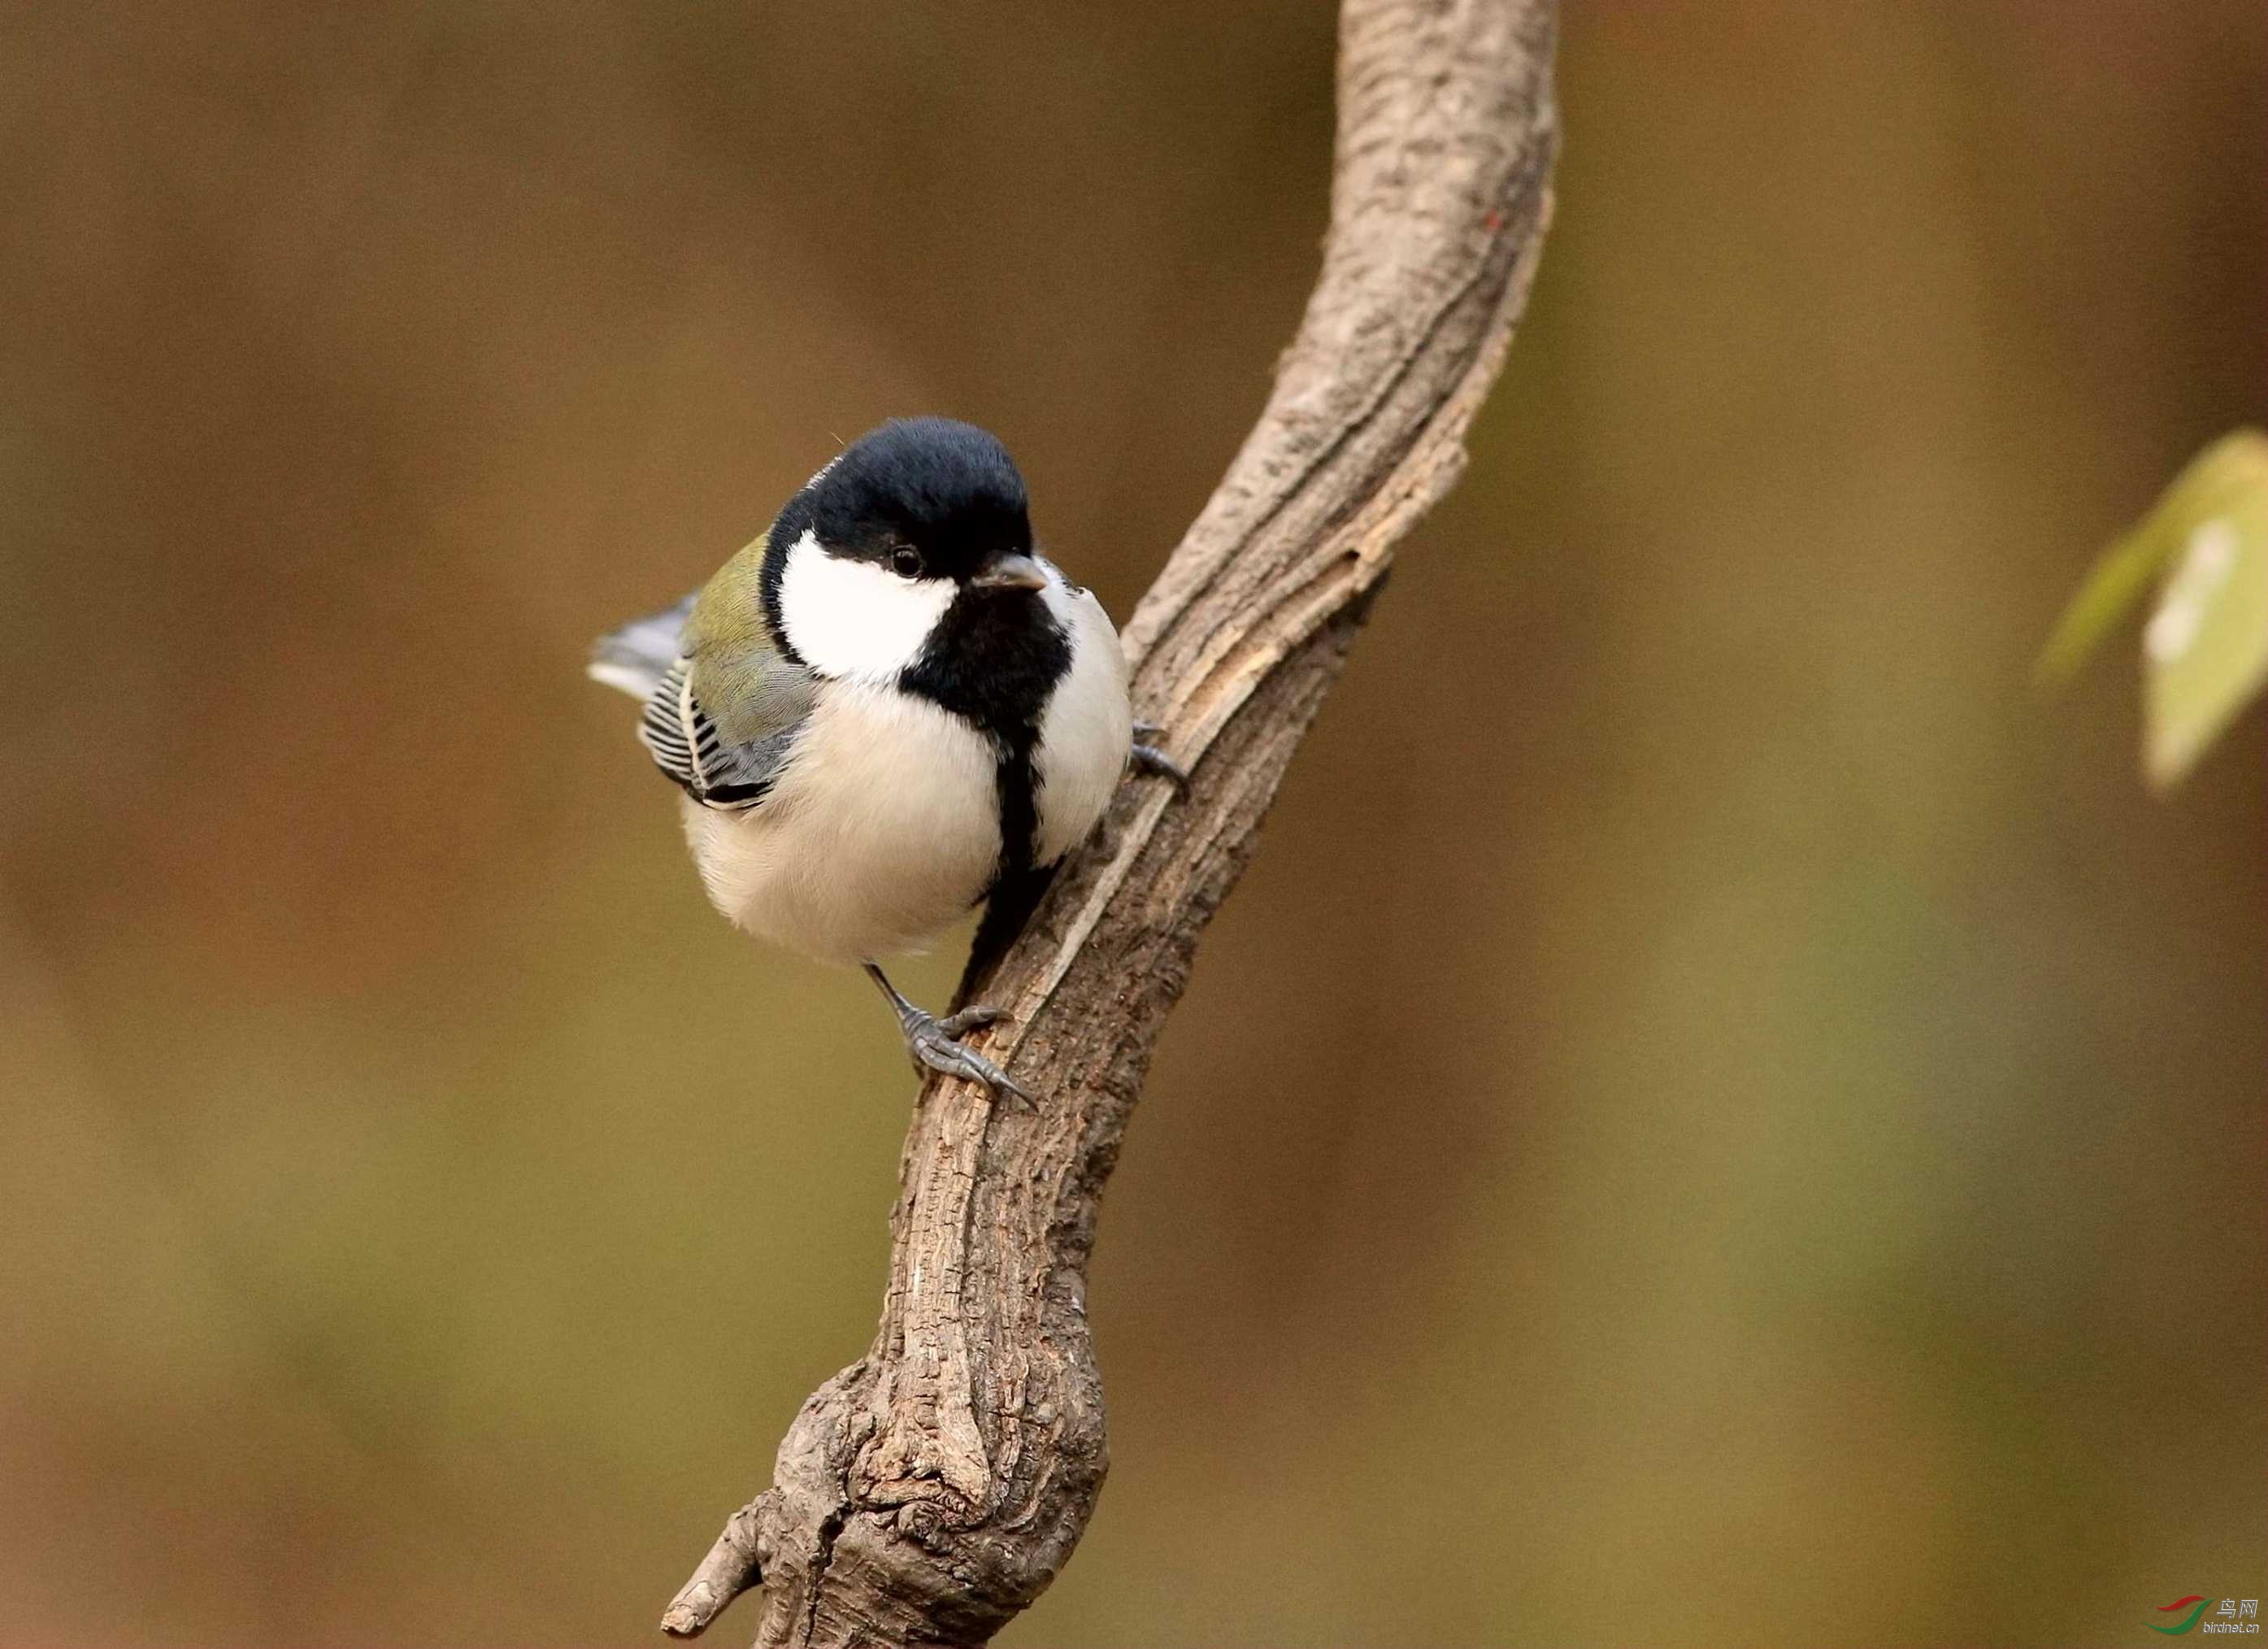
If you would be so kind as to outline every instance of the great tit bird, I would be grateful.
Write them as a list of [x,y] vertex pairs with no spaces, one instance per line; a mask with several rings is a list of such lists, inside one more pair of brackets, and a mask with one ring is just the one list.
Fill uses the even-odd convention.
[[964,422],[925,417],[887,422],[844,449],[787,501],[765,533],[734,556],[696,593],[597,642],[588,673],[644,700],[638,736],[661,773],[681,788],[684,831],[711,904],[741,930],[827,962],[861,965],[890,1003],[916,1066],[1025,1092],[960,1038],[1002,1016],[981,1005],[939,1019],[908,1002],[881,972],[880,958],[915,949],[982,901],[1022,897],[1094,828],[1130,762],[1186,784],[1178,769],[1155,748],[1135,743],[1125,662],[1116,632],[1098,601],[1035,551],[1024,480],[998,439]]

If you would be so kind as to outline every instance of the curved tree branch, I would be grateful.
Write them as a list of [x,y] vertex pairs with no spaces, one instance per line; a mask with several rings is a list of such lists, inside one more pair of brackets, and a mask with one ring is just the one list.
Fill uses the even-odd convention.
[[903,1150],[887,1297],[873,1347],[807,1400],[778,1450],[773,1487],[734,1517],[664,1618],[666,1631],[698,1633],[738,1592],[762,1582],[766,1597],[762,1645],[981,1645],[1035,1598],[1066,1561],[1089,1516],[1106,1468],[1103,1406],[1083,1299],[1099,1202],[1164,1019],[1182,989],[1197,936],[1255,851],[1258,824],[1388,567],[1394,546],[1462,471],[1464,433],[1499,369],[1541,254],[1556,146],[1553,0],[1345,0],[1341,21],[1336,170],[1322,274],[1262,418],[1126,629],[1138,710],[1161,725],[1195,782],[1183,801],[1158,783],[1129,783],[1097,836],[1058,876],[1018,941],[983,981],[985,999],[1011,1011],[987,1051],[1042,1100],[996,1105],[975,1084],[932,1077]]

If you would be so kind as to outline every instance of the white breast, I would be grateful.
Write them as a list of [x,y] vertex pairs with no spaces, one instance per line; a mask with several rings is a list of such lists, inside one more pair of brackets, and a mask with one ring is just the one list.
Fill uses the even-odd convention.
[[1035,758],[1039,830],[1035,857],[1042,865],[1053,862],[1085,839],[1100,819],[1124,772],[1132,735],[1126,663],[1115,628],[1092,593],[1072,588],[1050,566],[1050,582],[1042,597],[1072,643],[1072,665],[1043,714]]
[[823,686],[810,720],[769,797],[752,810],[725,813],[685,803],[687,837],[711,901],[726,918],[747,932],[822,960],[847,964],[913,950],[966,913],[991,880],[1000,853],[995,757],[990,742],[962,721],[927,702],[873,683],[832,682]]

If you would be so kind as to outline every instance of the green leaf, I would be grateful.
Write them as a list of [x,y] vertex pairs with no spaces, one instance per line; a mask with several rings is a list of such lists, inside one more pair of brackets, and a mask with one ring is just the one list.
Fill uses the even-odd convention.
[[2162,789],[2185,775],[2218,733],[2268,681],[2268,434],[2242,428],[2208,447],[2182,471],[2143,521],[2104,551],[2059,620],[2036,664],[2036,677],[2051,688],[2066,684],[2110,630],[2136,605],[2154,580],[2163,579],[2159,607],[2146,630],[2144,654],[2146,721],[2144,765],[2150,784]]
[[2036,663],[2036,675],[2043,684],[2058,688],[2068,681],[2108,632],[2123,618],[2184,544],[2194,526],[2220,510],[2224,498],[2242,496],[2248,482],[2257,492],[2264,466],[2268,466],[2268,436],[2247,428],[2235,432],[2205,450],[2177,477],[2144,521],[2107,548],[2063,612]]
[[2165,789],[2186,774],[2223,729],[2268,681],[2268,435],[2242,430],[2215,444],[2191,464],[2139,531],[2161,534],[2170,541],[2164,560],[2171,567],[2144,636],[2145,773],[2152,787]]
[[2059,618],[2036,665],[2036,679],[2052,690],[2066,684],[2102,639],[2136,603],[2173,550],[2173,542],[2164,536],[2136,531],[2115,542],[2100,558]]

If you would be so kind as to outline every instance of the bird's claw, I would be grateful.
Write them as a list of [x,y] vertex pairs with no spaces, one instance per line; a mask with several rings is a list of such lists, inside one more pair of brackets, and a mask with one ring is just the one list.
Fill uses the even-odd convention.
[[976,1005],[940,1020],[919,1011],[904,1024],[907,1049],[917,1069],[971,1080],[996,1092],[1005,1091],[1029,1103],[1035,1103],[1033,1096],[990,1060],[964,1046],[958,1039],[967,1032],[996,1023],[1005,1017],[1001,1009]]
[[968,1032],[998,1023],[1008,1017],[1004,1009],[979,1004],[964,1009],[937,1022],[938,1028],[948,1038],[956,1039]]
[[1138,771],[1167,779],[1182,796],[1187,796],[1190,787],[1189,774],[1161,749],[1145,743],[1137,742],[1130,746],[1130,758],[1132,766]]
[[972,1005],[941,1019],[913,1005],[890,982],[878,965],[870,960],[863,964],[864,970],[887,998],[900,1025],[907,1050],[917,1074],[931,1072],[972,1080],[994,1093],[1005,1091],[1034,1104],[1034,1097],[989,1060],[969,1049],[957,1039],[968,1032],[992,1024],[1007,1017],[1001,1009],[983,1005]]

